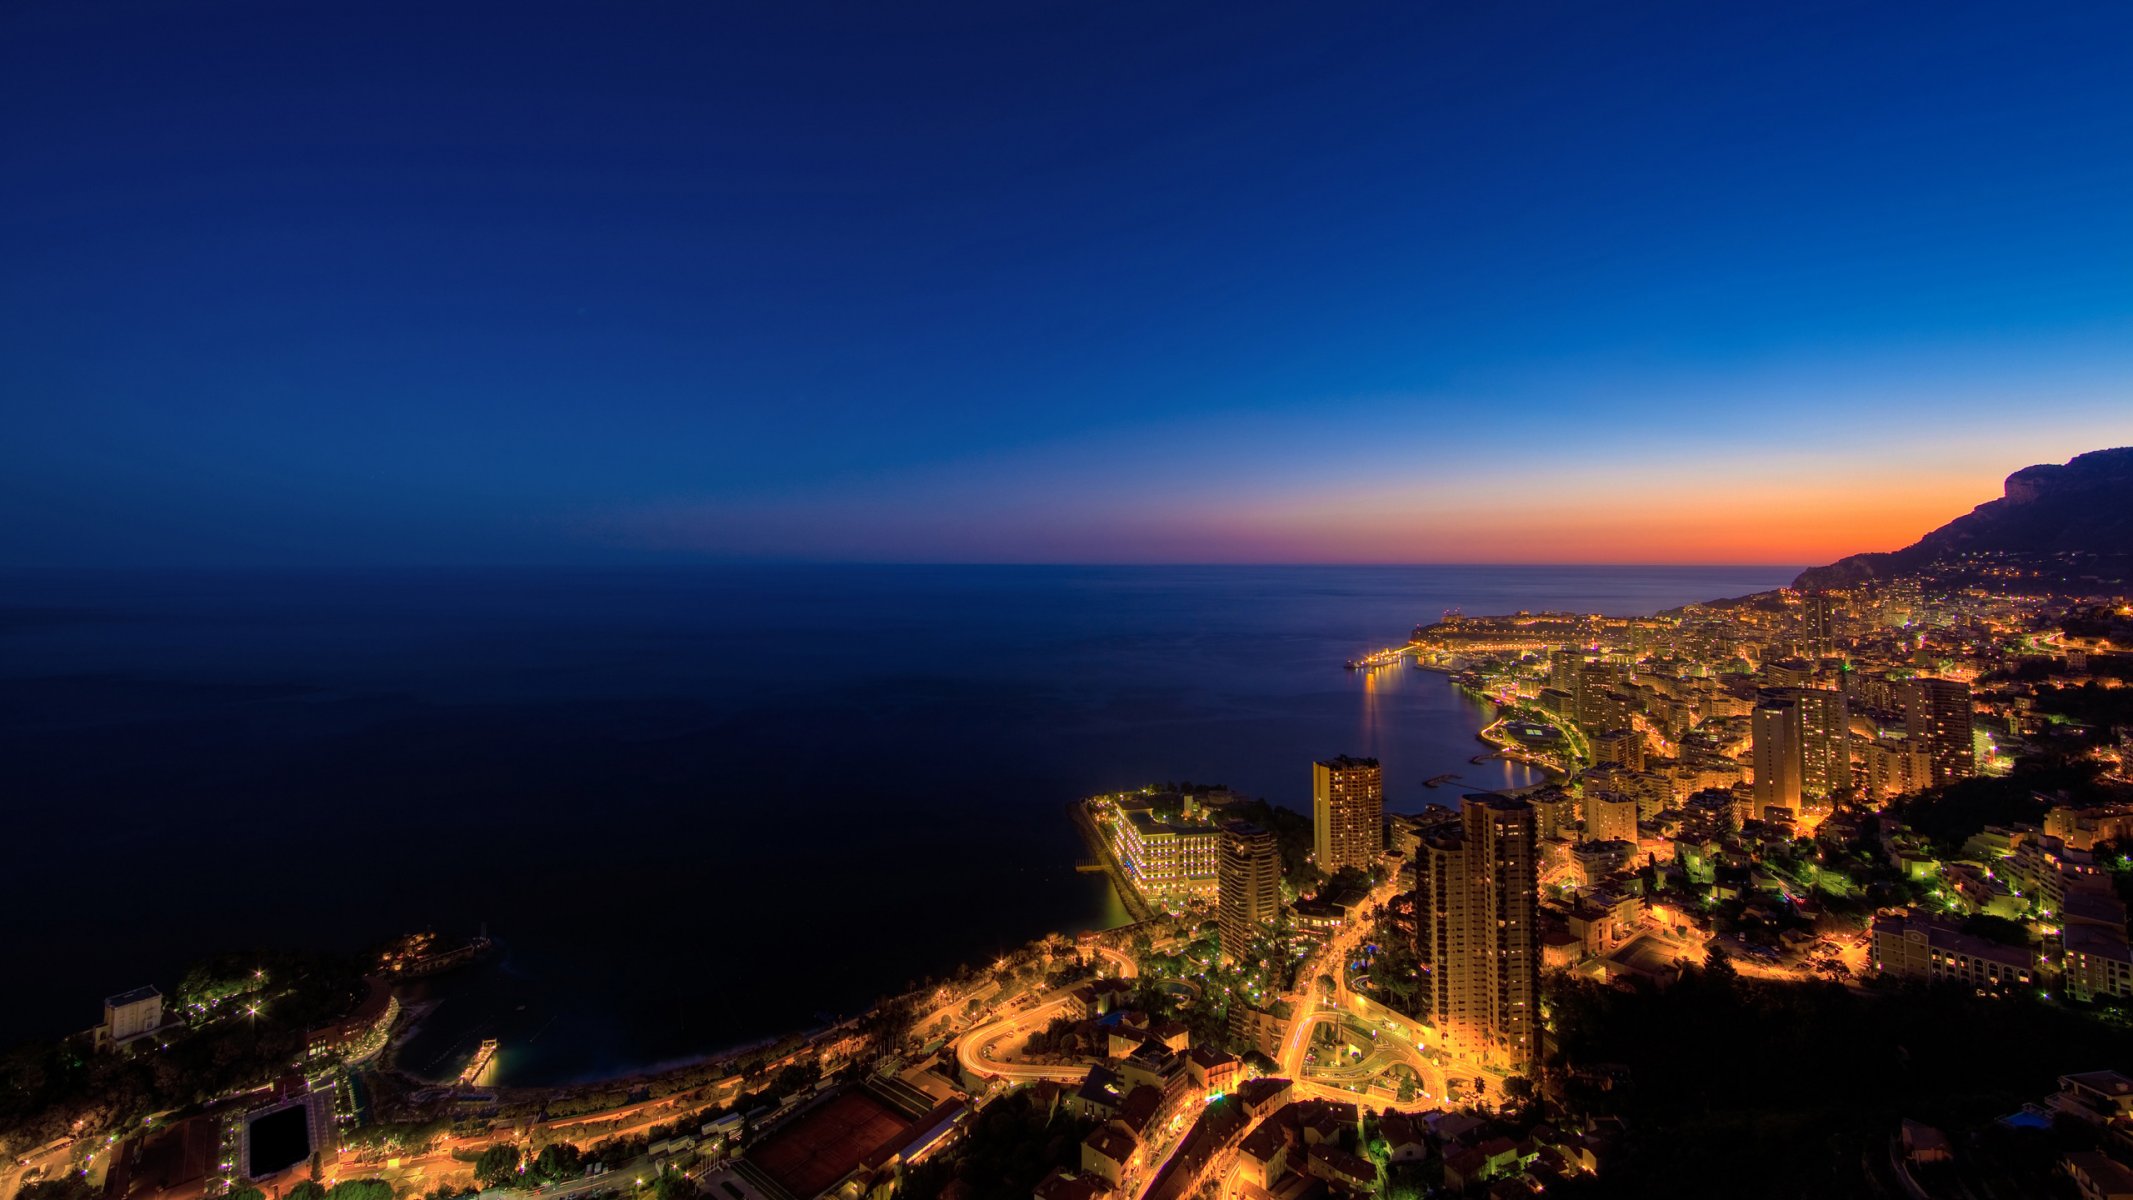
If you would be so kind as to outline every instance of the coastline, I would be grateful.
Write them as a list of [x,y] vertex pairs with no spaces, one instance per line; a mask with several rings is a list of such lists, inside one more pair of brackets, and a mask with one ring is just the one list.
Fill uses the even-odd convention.
[[[512,1103],[559,1100],[621,1090],[633,1092],[649,1087],[656,1093],[735,1084],[742,1067],[753,1058],[783,1059],[875,1015],[886,1008],[925,991],[882,996],[872,1004],[832,1024],[815,1024],[657,1063],[630,1067],[617,1073],[583,1077],[552,1084],[505,1084],[493,1089]],[[1110,888],[1133,923],[1149,921],[1158,915],[1126,880],[1121,865],[1088,810],[1086,797],[1064,805],[1075,829],[1101,869]],[[1440,676],[1454,691],[1485,704],[1490,715],[1472,738],[1493,751],[1516,750],[1488,740],[1486,729],[1514,711],[1485,694],[1459,685],[1456,671],[1411,659],[1414,666]],[[1568,778],[1561,770],[1515,753],[1506,758],[1541,774],[1541,781],[1506,790],[1505,794],[1522,794]],[[415,1019],[394,1031],[395,1044],[413,1035],[415,1025],[435,1003],[409,1014]],[[400,1077],[416,1084],[435,1084],[401,1068]],[[1039,942],[1057,930],[1032,935],[1030,942]]]
[[1156,915],[1129,883],[1109,844],[1102,836],[1088,812],[1086,799],[1071,801],[1067,807],[1072,820],[1086,843],[1094,853],[1121,904],[1136,923],[1149,920]]
[[1475,740],[1497,752],[1499,758],[1521,764],[1543,775],[1543,782],[1509,790],[1505,793],[1515,795],[1568,781],[1574,773],[1525,755],[1515,743],[1498,743],[1486,737],[1489,728],[1519,711],[1480,691],[1464,686],[1456,680],[1460,673],[1447,667],[1423,662],[1418,657],[1413,660],[1415,668],[1444,676],[1448,684],[1463,695],[1489,706],[1492,716],[1475,735]]

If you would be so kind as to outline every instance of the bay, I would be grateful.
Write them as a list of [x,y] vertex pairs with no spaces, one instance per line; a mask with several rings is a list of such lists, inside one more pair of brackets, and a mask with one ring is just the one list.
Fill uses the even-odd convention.
[[[504,1083],[559,1083],[690,1057],[852,1011],[881,993],[1042,935],[1123,920],[1104,879],[1072,871],[1083,851],[1063,811],[1072,798],[1158,780],[1215,782],[1307,812],[1311,760],[1348,752],[1384,760],[1389,808],[1407,812],[1468,790],[1529,783],[1523,767],[1469,764],[1483,713],[1439,676],[1418,671],[1347,673],[1340,664],[1456,607],[1474,614],[1550,607],[1628,615],[1781,585],[1794,570],[1775,567],[1108,567],[784,566],[270,572],[18,572],[0,576],[0,785],[11,833],[0,859],[7,959],[32,968],[0,997],[0,1039],[42,1037],[93,1023],[101,996],[148,981],[169,988],[190,959],[252,945],[355,949],[414,928],[466,934],[485,924],[509,950],[499,963],[453,978],[413,1057],[447,1068],[482,1035],[502,1038]],[[1448,772],[1463,778],[1435,793],[1421,781]]]

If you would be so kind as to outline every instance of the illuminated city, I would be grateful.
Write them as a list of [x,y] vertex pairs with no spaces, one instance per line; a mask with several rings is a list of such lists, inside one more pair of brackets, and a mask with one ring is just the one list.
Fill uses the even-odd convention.
[[[445,1078],[425,1079],[402,1049],[431,1006],[422,981],[481,966],[495,941],[410,933],[361,963],[212,961],[190,971],[170,996],[149,985],[111,996],[81,1046],[112,1092],[20,1115],[9,1185],[28,1198],[89,1186],[115,1198],[634,1193],[650,1189],[773,1200],[952,1194],[967,1162],[1022,1137],[1052,1166],[1027,1183],[1036,1199],[1596,1191],[1649,1170],[1654,1136],[1617,1097],[1640,1084],[1631,1022],[1723,1020],[1711,1007],[1810,1024],[1859,1008],[1887,1021],[2038,1022],[2056,1084],[1968,1129],[1907,1117],[1888,1129],[1889,1156],[1844,1169],[1839,1188],[1975,1179],[1988,1189],[2036,1184],[2005,1147],[2074,1119],[2107,1145],[2133,1127],[2133,1079],[2092,1059],[2133,1008],[2125,893],[2132,882],[2133,606],[2093,558],[1994,547],[1903,566],[1810,570],[1793,586],[1625,619],[1565,612],[1445,613],[1396,646],[1326,668],[1368,690],[1388,671],[1425,677],[1487,706],[1472,762],[1520,761],[1542,776],[1519,790],[1461,793],[1457,775],[1410,782],[1443,797],[1411,812],[1387,811],[1384,764],[1346,753],[1298,764],[1294,810],[1214,785],[1161,784],[1083,798],[1067,814],[1128,913],[1126,924],[1039,939],[811,1032],[610,1084],[543,1089],[499,1084],[500,1040],[486,1038]],[[2133,497],[2133,449],[2090,454],[2048,485]],[[2060,1178],[2110,1181],[2114,1158],[2068,1150]],[[2044,502],[2011,481],[2002,506]],[[1975,514],[1934,537],[1977,533]]]
[[1539,1197],[2133,1200],[2133,9],[1629,4],[1592,6],[449,4],[21,0],[0,14],[0,781],[0,1200],[1532,1200]]

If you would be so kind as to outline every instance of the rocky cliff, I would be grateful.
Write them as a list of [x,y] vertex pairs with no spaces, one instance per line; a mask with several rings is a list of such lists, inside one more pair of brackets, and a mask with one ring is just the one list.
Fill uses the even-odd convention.
[[2003,497],[1986,502],[1900,551],[1858,554],[1800,574],[1795,588],[1842,587],[1877,579],[1930,572],[1990,554],[2041,566],[2077,557],[2088,574],[2123,581],[2133,557],[2133,446],[2084,453],[2066,463],[2029,466],[2007,477]]

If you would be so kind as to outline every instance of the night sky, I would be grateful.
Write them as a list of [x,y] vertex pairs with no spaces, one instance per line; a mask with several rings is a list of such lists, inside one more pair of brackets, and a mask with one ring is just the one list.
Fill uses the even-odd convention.
[[1459,3],[1355,5],[600,3],[10,3],[0,10],[0,566],[639,562],[671,560],[1812,562],[1901,544],[1995,493],[2006,472],[2133,437],[2133,5]]

